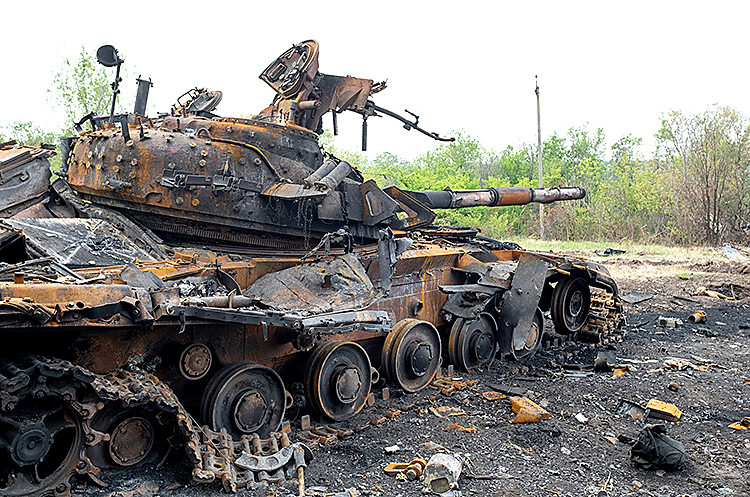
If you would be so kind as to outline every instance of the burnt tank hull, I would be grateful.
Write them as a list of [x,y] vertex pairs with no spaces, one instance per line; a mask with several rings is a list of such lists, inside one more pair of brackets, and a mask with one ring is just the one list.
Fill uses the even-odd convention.
[[[155,120],[143,116],[143,100],[129,116],[88,117],[92,128],[66,139],[59,181],[16,202],[0,222],[0,341],[6,345],[0,353],[0,493],[16,497],[38,495],[70,496],[73,480],[81,475],[97,481],[104,469],[121,469],[162,460],[174,445],[189,457],[195,482],[221,481],[228,492],[266,480],[301,478],[310,455],[307,447],[278,431],[304,411],[345,422],[361,411],[379,378],[409,393],[429,386],[444,360],[467,373],[498,360],[531,357],[545,339],[545,315],[558,333],[599,342],[618,330],[622,317],[616,284],[603,266],[577,258],[529,250],[477,236],[477,229],[433,226],[434,209],[582,199],[583,189],[570,188],[421,192],[379,188],[347,163],[321,151],[317,137],[323,113],[350,110],[367,117],[382,112],[435,139],[443,138],[373,104],[368,98],[382,88],[368,80],[319,74],[317,42],[309,40],[285,52],[260,75],[277,93],[274,103],[253,119],[221,118],[212,113],[221,93],[194,90],[190,99]],[[102,64],[122,64],[113,48],[104,46]]]

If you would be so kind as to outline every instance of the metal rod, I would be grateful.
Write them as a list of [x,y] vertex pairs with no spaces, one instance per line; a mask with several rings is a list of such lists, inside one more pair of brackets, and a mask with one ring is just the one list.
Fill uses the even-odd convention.
[[298,470],[299,497],[304,497],[305,495],[305,488],[304,471],[304,467],[299,467]]
[[116,99],[119,92],[120,70],[121,66],[121,62],[118,61],[117,66],[116,72],[116,76],[114,82],[112,86],[113,88],[113,96],[110,115],[109,118],[109,123],[113,123],[113,118],[115,110]]
[[361,146],[362,151],[367,151],[367,117],[365,116],[363,117],[362,128],[362,148]]
[[[368,105],[375,111],[389,116],[402,122],[406,130],[414,129],[436,140],[446,142],[451,142],[456,141],[454,137],[447,138],[441,137],[436,133],[427,131],[419,127],[417,123],[418,119],[413,122],[387,109],[375,105],[372,101],[368,101]],[[415,115],[408,111],[411,115]]]
[[[538,173],[538,184],[539,188],[543,188],[543,178],[542,155],[541,123],[540,116],[540,102],[538,81],[535,75],[536,86],[535,90],[537,103],[537,113],[538,135],[538,147],[537,151]],[[540,239],[544,241],[544,204],[540,202],[539,207],[540,235]]]

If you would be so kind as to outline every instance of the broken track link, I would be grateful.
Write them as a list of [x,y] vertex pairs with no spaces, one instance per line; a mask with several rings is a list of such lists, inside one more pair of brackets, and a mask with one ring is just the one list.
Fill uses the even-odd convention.
[[71,480],[74,475],[89,475],[95,482],[100,471],[86,455],[86,448],[101,442],[105,435],[92,429],[89,422],[104,405],[90,386],[96,376],[84,369],[63,361],[55,361],[26,356],[14,364],[0,359],[0,460],[0,494],[15,497],[35,495],[45,496],[69,497],[71,488]]
[[[171,446],[184,446],[193,468],[193,482],[204,483],[220,479],[226,491],[234,492],[239,488],[253,487],[260,482],[276,483],[296,477],[312,456],[310,450],[301,443],[291,444],[284,433],[274,433],[265,441],[256,436],[244,436],[236,442],[224,430],[217,432],[200,426],[184,408],[170,389],[156,377],[143,371],[118,369],[106,375],[98,375],[67,361],[29,356],[14,362],[0,360],[0,447],[0,493],[12,497],[40,496],[49,497],[70,497],[73,476],[86,474],[94,483],[101,484],[102,443],[114,443],[113,436],[120,436],[116,427],[110,434],[93,429],[97,415],[113,403],[119,411],[142,408],[153,410],[155,422],[171,429],[163,441]],[[116,450],[109,446],[111,460],[119,460],[121,468],[145,460],[137,456],[126,461],[117,457]],[[148,421],[140,417],[118,419],[121,423],[138,423],[140,428]],[[141,445],[149,452],[154,441],[148,440]],[[118,467],[110,461],[108,466]]]
[[625,322],[622,303],[619,298],[608,292],[597,292],[591,294],[591,301],[588,320],[584,327],[577,335],[577,340],[606,344],[613,340],[621,339],[624,334],[623,326]]
[[605,345],[617,341],[622,341],[626,333],[623,327],[626,323],[621,301],[610,292],[599,291],[591,294],[591,301],[588,318],[581,331],[571,335],[560,335],[556,333],[551,334],[547,332],[545,338],[545,349],[556,346],[569,340],[580,341]]

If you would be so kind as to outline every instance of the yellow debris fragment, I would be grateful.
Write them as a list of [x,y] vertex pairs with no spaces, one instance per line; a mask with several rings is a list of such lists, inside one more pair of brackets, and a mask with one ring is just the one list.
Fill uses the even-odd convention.
[[736,430],[743,430],[750,429],[750,417],[746,417],[741,420],[737,422],[730,424],[729,427]]
[[486,400],[491,401],[495,401],[501,399],[506,398],[506,395],[499,392],[493,391],[482,392],[482,397]]
[[472,433],[477,433],[478,430],[475,428],[470,428],[464,427],[455,423],[452,423],[445,428],[444,427],[444,431],[448,431],[452,430],[465,432]]
[[434,407],[430,407],[430,412],[439,417],[444,417],[465,415],[467,413],[458,408],[454,407],[445,406],[441,406],[436,408]]
[[621,377],[625,376],[625,374],[631,370],[629,364],[624,366],[614,368],[613,372],[613,376],[617,376]]
[[524,397],[509,397],[511,404],[512,411],[517,414],[511,423],[535,423],[543,419],[549,419],[550,416],[548,412],[530,400]]
[[663,402],[656,399],[652,399],[646,404],[645,408],[650,410],[649,417],[675,422],[679,421],[681,416],[681,412],[675,405]]
[[695,295],[700,295],[707,296],[713,298],[728,300],[734,300],[734,298],[725,295],[715,291],[706,289],[705,287],[698,287],[695,292]]
[[673,370],[681,371],[689,368],[698,371],[702,371],[704,372],[711,371],[716,368],[722,368],[724,367],[714,363],[698,365],[690,362],[685,359],[668,359],[664,361],[664,365],[660,368],[648,370],[648,373],[652,373],[666,371],[675,371]]

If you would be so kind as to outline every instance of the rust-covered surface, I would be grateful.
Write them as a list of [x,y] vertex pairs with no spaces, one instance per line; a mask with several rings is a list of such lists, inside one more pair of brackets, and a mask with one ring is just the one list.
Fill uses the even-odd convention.
[[[478,237],[478,228],[433,226],[435,209],[573,200],[586,194],[579,188],[497,188],[467,191],[413,192],[367,182],[353,166],[321,150],[317,140],[323,115],[351,111],[362,115],[365,138],[367,117],[387,115],[436,140],[446,139],[374,104],[372,96],[386,87],[369,79],[326,75],[318,71],[318,44],[310,39],[283,52],[260,76],[278,93],[271,105],[252,118],[228,118],[215,114],[222,92],[197,89],[186,92],[168,114],[145,117],[146,82],[141,80],[134,114],[101,117],[90,114],[78,123],[79,135],[62,139],[63,167],[50,187],[46,148],[0,148],[0,211],[0,235],[0,393],[0,457],[0,493],[18,497],[50,493],[68,497],[74,477],[84,475],[96,480],[102,471],[158,461],[173,444],[183,446],[197,481],[220,480],[229,492],[266,481],[301,478],[310,452],[277,432],[294,401],[286,386],[302,381],[308,407],[329,420],[346,421],[362,409],[377,376],[409,393],[429,386],[443,360],[466,372],[498,359],[529,356],[539,347],[546,319],[551,319],[557,332],[596,341],[618,329],[622,316],[616,285],[605,268],[590,261],[548,253],[524,251],[516,245]],[[123,64],[113,47],[102,47],[106,66]],[[32,174],[41,162],[46,174]]]

